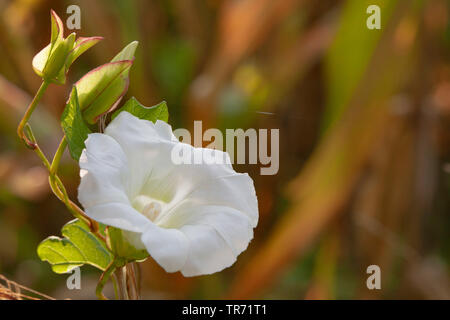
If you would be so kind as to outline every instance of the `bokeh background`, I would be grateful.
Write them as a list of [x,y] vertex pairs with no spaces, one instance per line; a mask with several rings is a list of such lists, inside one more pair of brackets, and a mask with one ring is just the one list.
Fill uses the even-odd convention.
[[[67,5],[76,4],[81,7],[81,36],[102,36],[106,39],[88,51],[72,66],[66,86],[51,85],[31,122],[40,143],[48,157],[52,156],[61,137],[59,122],[71,85],[89,70],[110,60],[124,45],[133,40],[140,42],[132,71],[128,97],[134,96],[148,106],[167,100],[171,126],[191,128],[194,120],[203,120],[203,128],[280,128],[280,170],[276,176],[259,175],[260,165],[236,166],[237,170],[248,172],[254,179],[259,200],[260,220],[253,242],[232,267],[218,274],[187,279],[178,274],[167,274],[150,259],[142,264],[143,298],[167,299],[196,298],[347,299],[449,299],[450,218],[450,2],[446,0],[143,0],[130,1],[110,0],[90,1],[0,0],[0,273],[9,279],[57,298],[94,298],[94,288],[100,273],[90,267],[82,267],[82,291],[66,289],[66,276],[52,273],[49,265],[39,260],[36,253],[37,244],[49,235],[59,235],[61,227],[72,218],[62,204],[52,195],[47,182],[47,174],[36,155],[21,144],[16,136],[16,126],[40,83],[31,66],[32,57],[49,42],[51,7],[65,22]],[[77,164],[66,154],[61,165],[61,174],[74,200],[79,179]],[[371,3],[381,6],[382,30],[368,30],[366,9]],[[381,266],[382,290],[368,290],[366,268],[372,264]]]

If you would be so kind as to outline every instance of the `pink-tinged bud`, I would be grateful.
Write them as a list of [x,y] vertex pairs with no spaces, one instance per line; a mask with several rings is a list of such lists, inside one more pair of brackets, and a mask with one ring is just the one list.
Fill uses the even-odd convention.
[[83,115],[84,120],[89,124],[93,124],[104,114],[114,110],[128,90],[129,80],[129,71],[134,59],[134,55],[138,42],[134,41],[128,45],[117,55],[111,61],[92,70],[85,75],[75,84],[78,94],[79,105]]

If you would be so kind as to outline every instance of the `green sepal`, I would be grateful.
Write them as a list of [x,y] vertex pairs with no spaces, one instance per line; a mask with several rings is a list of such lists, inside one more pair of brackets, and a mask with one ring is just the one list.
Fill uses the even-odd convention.
[[123,230],[114,227],[108,226],[106,228],[106,232],[107,242],[108,246],[114,254],[117,257],[121,259],[126,262],[141,261],[145,260],[149,255],[145,249],[138,249],[129,242],[123,232]]

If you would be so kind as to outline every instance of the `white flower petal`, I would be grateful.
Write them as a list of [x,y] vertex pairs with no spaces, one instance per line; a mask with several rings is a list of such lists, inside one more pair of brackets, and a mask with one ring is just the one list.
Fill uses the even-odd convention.
[[86,146],[79,160],[81,181],[78,190],[78,198],[84,207],[88,208],[98,204],[107,203],[112,201],[116,202],[129,203],[128,198],[126,194],[124,182],[128,173],[128,165],[126,157],[118,143],[113,139],[107,135],[97,134],[90,134],[85,142]]
[[150,255],[164,268],[166,272],[175,272],[180,270],[185,265],[189,249],[189,242],[185,235],[180,230],[174,229],[169,229],[161,228],[151,223],[142,235],[141,239]]
[[[171,126],[165,122],[158,120],[154,123],[150,121],[140,119],[125,111],[119,114],[108,126],[105,130],[105,134],[112,136],[123,146],[129,146],[128,142],[136,142],[142,138],[146,141],[168,141],[179,142],[172,132]],[[126,138],[132,136],[132,141]]]
[[129,191],[131,197],[137,196],[144,183],[149,180],[149,176],[166,176],[171,170],[173,166],[170,156],[173,144],[178,141],[171,131],[171,127],[167,123],[160,121],[155,124],[149,121],[139,119],[127,112],[121,112],[106,129],[104,133],[115,139],[120,145],[127,156],[130,170],[129,176],[130,184],[134,188]]
[[[134,196],[140,192],[153,193],[159,190],[172,190],[172,192],[164,193],[165,200],[177,202],[181,200],[199,184],[205,180],[227,175],[236,174],[230,164],[183,164],[177,165],[172,160],[172,150],[179,142],[171,131],[171,126],[161,120],[155,123],[139,119],[127,112],[121,112],[106,129],[105,133],[114,138],[121,146],[128,158],[132,183],[135,187]],[[205,150],[186,145],[192,152],[192,159]],[[215,153],[219,154],[229,162],[229,155],[216,149]]]
[[128,168],[127,159],[119,144],[112,138],[103,134],[90,134],[85,143],[86,147],[80,159],[81,179],[78,191],[78,199],[85,209],[87,215],[93,219],[102,223],[127,230],[141,232],[149,221],[131,206],[126,191]]
[[143,215],[137,211],[129,204],[114,202],[108,202],[110,203],[101,204],[91,207],[85,209],[86,214],[91,218],[104,224],[129,231],[142,233],[148,226],[151,222]]
[[218,272],[230,266],[236,261],[236,257],[226,242],[214,228],[206,225],[185,225],[180,229],[186,236],[189,240],[189,254],[185,264],[181,269],[181,273],[185,276],[195,276],[209,274]]
[[247,216],[232,208],[213,206],[184,208],[183,212],[184,220],[180,228],[166,228],[153,226],[143,234],[142,241],[150,254],[167,272],[181,271],[186,276],[193,276],[214,273],[230,266],[235,262],[237,256],[247,248],[248,244],[253,237],[253,229]]
[[[172,130],[171,126],[167,123],[163,121],[159,120],[158,119],[154,125],[154,127],[158,134],[158,135],[160,139],[169,141],[176,142],[178,143],[179,141],[173,133]],[[144,123],[149,124],[147,120],[146,122]],[[142,120],[140,121],[144,121],[146,120]]]
[[[146,248],[150,255],[168,272],[181,271],[184,276],[192,276],[214,273],[232,265],[240,253],[246,249],[253,236],[253,229],[258,223],[258,205],[252,179],[246,174],[236,173],[231,166],[228,154],[221,151],[198,148],[182,144],[191,154],[191,164],[175,164],[172,160],[172,149],[181,144],[172,133],[171,126],[161,121],[154,123],[139,119],[126,112],[122,112],[112,122],[103,134],[90,135],[80,162],[81,183],[79,189],[79,198],[89,216],[98,221],[125,230],[126,238],[137,248]],[[201,159],[205,151],[225,160],[225,163],[195,164],[195,159]]]
[[178,208],[176,213],[171,218],[172,225],[164,225],[164,227],[181,228],[185,225],[205,225],[210,226],[216,230],[226,243],[232,250],[235,256],[236,256],[246,249],[253,236],[253,226],[248,216],[233,208],[224,206],[208,205],[195,205],[195,200],[185,202]]
[[[223,206],[232,208],[239,211],[243,214],[247,216],[251,223],[252,227],[256,227],[258,220],[258,207],[256,195],[252,179],[246,174],[240,174],[236,173],[222,177],[212,178],[206,174],[206,169],[203,173],[207,177],[202,181],[195,184],[188,181],[177,187],[182,190],[177,192],[184,192],[183,200],[173,205],[169,212],[161,218],[164,224],[171,225],[173,220],[178,221],[177,215],[188,209],[184,204],[187,200],[193,207],[197,206],[206,205]],[[176,208],[181,205],[180,209]],[[202,174],[199,171],[198,175]]]

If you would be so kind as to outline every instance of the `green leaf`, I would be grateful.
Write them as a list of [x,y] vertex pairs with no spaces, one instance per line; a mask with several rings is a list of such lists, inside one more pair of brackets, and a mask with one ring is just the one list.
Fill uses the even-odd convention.
[[66,238],[61,238],[53,236],[46,239],[40,243],[37,249],[38,256],[42,261],[46,261],[51,264],[52,270],[56,273],[67,273],[77,267],[87,264],[91,265],[103,271],[106,269],[113,259],[113,257],[106,247],[95,235],[91,233],[86,225],[77,219],[75,219],[65,225],[62,229],[62,235]]
[[147,107],[141,104],[136,98],[132,97],[120,109],[113,113],[112,118],[113,120],[121,111],[126,111],[141,119],[147,120],[149,121],[156,122],[157,120],[161,120],[167,122],[169,117],[168,108],[166,102],[164,101],[156,105],[151,107]]
[[80,109],[76,87],[74,86],[70,95],[69,100],[65,108],[61,118],[61,125],[67,139],[70,153],[73,159],[78,161],[85,146],[85,141],[91,132],[85,123]]
[[122,230],[110,226],[106,228],[107,237],[109,244],[109,246],[113,252],[117,257],[122,259],[127,262],[140,261],[145,260],[149,255],[145,249],[141,250],[137,249],[128,241],[124,235]]

